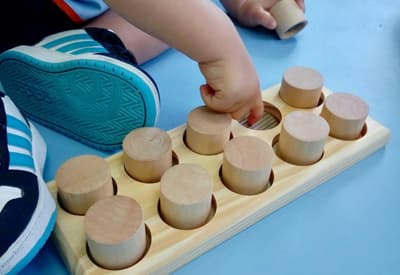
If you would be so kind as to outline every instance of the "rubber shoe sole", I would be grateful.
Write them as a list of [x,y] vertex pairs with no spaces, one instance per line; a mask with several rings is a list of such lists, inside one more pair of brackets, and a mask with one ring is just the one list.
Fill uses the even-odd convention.
[[25,115],[31,119],[93,147],[104,150],[120,149],[123,138],[131,131],[136,128],[156,125],[159,112],[159,97],[157,88],[148,75],[139,68],[107,56],[90,54],[74,55],[61,53],[34,46],[20,46],[0,54],[0,80],[5,91]]

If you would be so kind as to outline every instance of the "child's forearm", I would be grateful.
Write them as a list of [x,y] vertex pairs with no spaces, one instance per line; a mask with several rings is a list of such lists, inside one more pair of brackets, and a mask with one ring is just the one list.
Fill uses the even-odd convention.
[[171,46],[181,51],[199,63],[219,60],[232,55],[234,51],[241,51],[244,47],[237,32],[229,18],[215,4],[210,1],[202,0],[170,0],[166,1],[154,0],[106,0],[108,5],[126,19],[141,29],[165,42]]
[[236,18],[238,17],[239,10],[242,5],[246,0],[220,0],[220,2],[225,8],[229,14]]

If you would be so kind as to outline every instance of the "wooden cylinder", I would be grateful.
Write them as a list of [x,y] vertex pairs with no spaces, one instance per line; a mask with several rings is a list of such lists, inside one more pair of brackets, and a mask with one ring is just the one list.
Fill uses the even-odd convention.
[[219,113],[212,110],[205,106],[200,106],[191,111],[188,116],[186,130],[186,143],[190,149],[197,153],[204,155],[209,155],[221,153],[225,144],[230,139],[232,117],[227,113]]
[[212,202],[212,197],[213,183],[212,179],[205,168],[194,164],[180,164],[172,167],[165,172],[161,179],[160,211],[163,218],[167,223],[174,227],[181,229],[192,229],[205,224],[210,214]]
[[159,181],[162,175],[168,168],[172,166],[172,141],[167,132],[155,127],[143,127],[132,131],[123,139],[123,160],[127,173],[132,177],[143,182],[155,182]]
[[308,165],[317,162],[323,155],[325,143],[329,133],[329,125],[323,118],[313,113],[305,111],[296,111],[291,113],[290,113],[284,118],[278,144],[277,151],[278,155],[287,162],[298,165]]
[[369,108],[366,102],[359,97],[348,93],[336,93],[329,95],[326,99],[320,115],[325,118],[329,124],[330,128],[330,135],[337,138],[347,140],[351,140],[359,138],[369,112]]
[[143,212],[140,205],[132,198],[125,196],[114,196],[96,202],[87,212],[84,223],[87,241],[90,253],[95,262],[101,266],[110,269],[120,269],[128,267],[134,264],[141,259],[145,252],[147,243]]
[[84,215],[89,207],[97,201],[99,200],[113,195],[113,187],[112,178],[109,166],[106,160],[94,155],[84,155],[72,158],[65,162],[58,170],[56,174],[56,183],[58,190],[58,196],[61,204],[65,209],[73,214]]
[[288,104],[293,107],[300,108],[312,108],[317,106],[320,100],[324,83],[323,77],[320,73],[313,69],[299,66],[295,66],[287,69],[284,73],[283,76],[280,89],[279,94],[282,100]]
[[271,146],[260,138],[253,136],[240,136],[234,138],[227,143],[224,149],[224,154],[222,168],[222,178],[225,185],[233,191],[240,194],[249,195],[257,194],[265,190],[269,187],[270,183],[269,181],[274,153]]
[[308,21],[303,11],[302,11],[294,0],[278,0],[274,6],[270,10],[272,15],[275,19],[277,23],[276,31],[280,39],[286,39],[290,38],[294,36],[299,32],[307,25]]

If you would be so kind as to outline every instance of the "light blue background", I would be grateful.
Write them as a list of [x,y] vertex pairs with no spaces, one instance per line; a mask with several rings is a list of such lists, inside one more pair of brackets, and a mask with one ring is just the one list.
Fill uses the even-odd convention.
[[[400,185],[399,176],[400,164],[399,132],[400,107],[400,0],[352,0],[348,1],[316,0],[306,0],[308,25],[296,38],[284,41],[277,39],[274,33],[259,29],[238,28],[257,69],[263,90],[280,82],[284,70],[290,66],[299,65],[311,67],[321,72],[325,79],[325,86],[334,91],[346,91],[360,96],[369,103],[371,116],[382,124],[391,129],[392,137],[387,146],[325,183],[270,215],[177,270],[174,274],[349,274],[386,274],[400,274]],[[170,50],[159,58],[146,64],[143,68],[153,76],[160,89],[162,106],[158,127],[168,130],[184,123],[189,112],[202,103],[198,90],[204,80],[197,67],[196,63],[175,50]],[[38,127],[48,143],[48,156],[45,175],[47,182],[53,178],[58,167],[69,158],[86,153],[108,156],[104,152],[96,151],[44,127]],[[23,270],[21,274],[68,274],[52,242],[48,241],[36,258]]]

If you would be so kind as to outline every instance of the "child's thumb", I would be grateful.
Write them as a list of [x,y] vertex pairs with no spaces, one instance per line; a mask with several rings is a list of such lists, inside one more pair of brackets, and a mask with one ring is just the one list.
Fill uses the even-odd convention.
[[216,93],[214,89],[209,85],[208,84],[204,84],[200,86],[200,92],[202,99],[207,106],[212,109],[216,111],[224,111],[224,107],[221,100],[217,100],[219,99],[215,96]]

